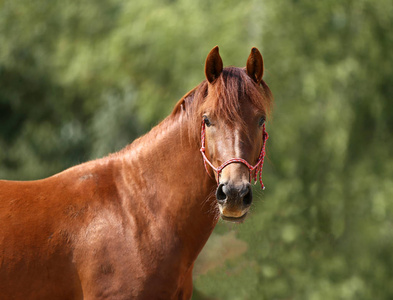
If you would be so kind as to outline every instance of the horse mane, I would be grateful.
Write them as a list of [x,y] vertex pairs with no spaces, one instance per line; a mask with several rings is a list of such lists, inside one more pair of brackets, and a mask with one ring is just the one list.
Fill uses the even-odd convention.
[[244,124],[244,121],[239,113],[241,101],[249,101],[257,110],[269,117],[272,108],[273,96],[267,84],[262,80],[260,84],[256,84],[247,74],[244,68],[226,67],[215,81],[210,85],[206,79],[185,95],[178,101],[173,110],[171,116],[176,117],[184,111],[190,120],[190,137],[200,138],[200,126],[202,119],[202,115],[208,107],[211,113],[227,120],[229,124]]

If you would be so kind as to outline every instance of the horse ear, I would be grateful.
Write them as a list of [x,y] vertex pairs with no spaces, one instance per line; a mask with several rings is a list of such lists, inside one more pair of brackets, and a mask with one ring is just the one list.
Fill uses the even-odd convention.
[[247,74],[258,84],[261,82],[263,74],[264,69],[262,56],[258,49],[254,47],[253,47],[247,61],[246,68]]
[[223,69],[223,63],[221,58],[219,54],[219,47],[215,46],[209,53],[206,59],[205,66],[205,75],[207,80],[211,83],[220,76],[221,73]]

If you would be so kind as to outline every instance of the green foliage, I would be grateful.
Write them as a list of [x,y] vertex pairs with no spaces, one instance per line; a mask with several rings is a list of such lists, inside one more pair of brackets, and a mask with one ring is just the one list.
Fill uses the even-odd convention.
[[[390,32],[392,7],[388,2],[354,1],[326,1],[322,2],[298,1],[284,4],[276,1],[265,1],[269,10],[264,19],[266,30],[263,37],[267,77],[276,99],[274,118],[269,125],[270,137],[268,147],[269,162],[263,171],[267,189],[250,219],[238,229],[238,237],[248,242],[250,246],[247,253],[208,276],[200,275],[196,280],[197,286],[207,293],[221,299],[389,299],[393,296],[391,284],[393,262],[391,256],[393,238],[392,223],[393,206],[390,200],[393,196],[393,158],[390,150],[393,146],[392,83],[393,73],[391,69],[393,40]],[[250,278],[246,285],[238,285],[244,278]],[[235,273],[242,266],[241,272]]]
[[[195,277],[196,299],[393,299],[393,246],[393,157],[390,152],[393,147],[393,51],[393,4],[387,0],[275,1],[271,0],[219,1],[125,1],[117,0],[91,1],[19,1],[0,2],[0,179],[33,179],[48,176],[75,164],[118,150],[146,131],[170,112],[175,102],[203,79],[203,63],[209,50],[218,43],[225,65],[244,66],[251,47],[258,46],[265,59],[265,79],[275,95],[275,110],[269,124],[268,160],[264,168],[265,193],[255,189],[256,203],[251,215],[244,224],[237,226],[220,223],[197,263]],[[215,252],[226,253],[218,259]]]

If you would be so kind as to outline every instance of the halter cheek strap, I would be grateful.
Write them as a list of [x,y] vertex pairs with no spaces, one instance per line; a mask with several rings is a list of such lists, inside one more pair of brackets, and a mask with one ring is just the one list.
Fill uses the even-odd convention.
[[204,161],[204,165],[207,173],[211,176],[207,167],[207,163],[214,171],[218,172],[217,173],[218,182],[219,180],[221,171],[228,165],[232,163],[242,163],[247,166],[250,172],[250,182],[251,180],[252,173],[255,169],[254,178],[254,183],[257,184],[257,177],[259,173],[259,181],[262,188],[264,191],[265,187],[262,181],[262,171],[265,154],[265,145],[268,138],[268,134],[265,129],[265,124],[263,124],[263,133],[262,131],[263,139],[263,143],[262,147],[257,163],[253,166],[249,164],[246,160],[239,158],[233,158],[228,160],[218,167],[214,167],[212,163],[207,159],[205,152],[205,123],[206,122],[202,121],[201,140],[201,146],[200,150]]

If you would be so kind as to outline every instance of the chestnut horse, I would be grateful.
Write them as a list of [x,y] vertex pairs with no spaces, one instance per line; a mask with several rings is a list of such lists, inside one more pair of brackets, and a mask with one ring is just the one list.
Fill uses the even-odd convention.
[[262,56],[256,48],[252,49],[245,68],[224,68],[217,46],[207,56],[205,67],[206,79],[178,102],[170,116],[149,132],[118,153],[73,167],[51,177],[35,181],[0,181],[0,299],[190,299],[192,292],[192,272],[194,263],[220,217],[226,220],[237,222],[243,221],[253,200],[249,180],[261,170],[266,138],[264,122],[272,100],[270,90],[262,79],[263,71]]

